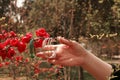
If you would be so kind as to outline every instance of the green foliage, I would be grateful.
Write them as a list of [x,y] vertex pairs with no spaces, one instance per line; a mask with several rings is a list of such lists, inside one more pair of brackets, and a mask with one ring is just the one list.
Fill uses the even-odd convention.
[[9,3],[10,5],[10,0],[1,0],[0,3],[0,17],[2,17],[6,14],[3,14],[7,12],[11,10],[8,9]]
[[[61,35],[68,38],[75,38],[77,41],[77,37],[82,36],[90,38],[90,34],[96,35],[103,33],[107,34],[114,33],[118,33],[120,32],[119,17],[119,0],[89,0],[85,1],[81,0],[43,0],[36,0],[34,1],[25,1],[25,3],[23,7],[19,8],[15,7],[16,6],[11,7],[12,12],[13,11],[15,11],[16,14],[20,14],[21,15],[21,19],[17,21],[17,24],[16,23],[12,23],[16,25],[12,26],[17,28],[15,29],[19,29],[23,31],[26,31],[33,28],[35,29],[39,27],[45,27],[50,33],[53,37],[55,37]],[[4,7],[0,8],[5,11],[7,9],[9,10],[11,8],[6,8],[14,1],[8,1],[5,3],[4,4],[2,3],[6,1],[5,0],[1,1],[2,6],[7,6],[3,8]],[[3,5],[6,4],[8,5]],[[21,22],[23,21],[24,23]],[[5,12],[4,13],[5,15]]]
[[29,48],[30,52],[29,50],[30,56],[32,58],[34,58],[35,54],[34,49],[34,39],[31,39],[29,43]]
[[92,1],[92,0],[87,1],[79,0],[78,1],[70,0],[64,1],[66,0],[59,0],[61,1],[55,0],[35,0],[37,1],[33,1],[29,7],[31,7],[31,9],[29,12],[28,19],[27,17],[28,23],[27,25],[31,26],[30,27],[30,28],[45,27],[49,32],[50,30],[51,35],[54,36],[62,35],[66,37],[72,38],[72,34],[75,38],[78,38],[80,36],[90,37],[89,34],[99,34],[104,33],[119,32],[119,26],[118,22],[119,16],[119,4],[117,1],[111,0],[96,0]]

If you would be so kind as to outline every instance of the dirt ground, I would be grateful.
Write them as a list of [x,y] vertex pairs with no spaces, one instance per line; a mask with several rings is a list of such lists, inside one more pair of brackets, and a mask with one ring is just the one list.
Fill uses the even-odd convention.
[[[5,78],[0,78],[0,80],[14,80],[13,78],[9,77],[3,77]],[[15,80],[26,80],[28,79],[25,77],[20,77]]]
[[[4,75],[0,76],[0,80],[30,80],[28,78],[24,77],[18,77],[15,79],[11,78],[13,77],[3,76]],[[120,60],[109,60],[105,62],[107,62],[107,63],[120,64]]]

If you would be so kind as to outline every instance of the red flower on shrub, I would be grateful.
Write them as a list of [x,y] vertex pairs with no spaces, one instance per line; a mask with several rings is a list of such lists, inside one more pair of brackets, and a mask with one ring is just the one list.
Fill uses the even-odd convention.
[[35,48],[42,47],[42,44],[43,40],[41,39],[39,39],[34,42],[34,46]]
[[0,55],[3,61],[5,58],[6,60],[7,54],[5,50],[0,50]]
[[4,46],[6,46],[10,44],[11,39],[7,39],[4,43]]
[[0,67],[3,67],[3,63],[0,63]]
[[50,37],[50,36],[47,32],[46,35],[43,37],[46,38]]
[[35,74],[39,74],[40,73],[40,69],[39,68],[35,68],[34,71]]
[[7,57],[10,59],[16,54],[13,48],[9,48],[7,53]]
[[3,38],[8,38],[9,34],[8,33],[4,33],[3,36]]
[[19,42],[17,47],[19,52],[21,53],[25,51],[26,47],[26,44],[23,42],[21,41]]
[[0,50],[1,50],[5,47],[3,43],[0,43]]
[[26,36],[22,37],[22,42],[27,43],[29,43],[30,39],[31,39],[32,35],[31,33],[27,33]]
[[21,56],[16,56],[15,60],[16,58],[16,62],[17,60],[18,62],[22,61],[23,57]]
[[3,35],[1,33],[0,35],[0,39],[3,39]]
[[36,36],[40,37],[44,37],[45,38],[50,36],[46,31],[44,28],[39,28],[41,29],[36,30]]
[[6,33],[6,30],[2,30],[2,34]]
[[26,63],[30,61],[29,58],[26,58],[25,61]]
[[16,38],[10,40],[10,45],[13,46],[17,47],[17,46],[19,42],[20,41]]
[[5,62],[5,65],[9,65],[11,63],[9,62]]
[[27,33],[26,36],[30,38],[32,37],[32,33]]
[[10,37],[16,37],[16,33],[14,31],[10,31],[9,35],[10,33]]

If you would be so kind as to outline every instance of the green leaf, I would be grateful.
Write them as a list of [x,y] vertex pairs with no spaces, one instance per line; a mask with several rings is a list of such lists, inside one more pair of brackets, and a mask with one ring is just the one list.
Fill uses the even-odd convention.
[[29,43],[29,47],[30,57],[33,58],[34,58],[34,51],[35,53],[34,48],[34,39],[31,39]]

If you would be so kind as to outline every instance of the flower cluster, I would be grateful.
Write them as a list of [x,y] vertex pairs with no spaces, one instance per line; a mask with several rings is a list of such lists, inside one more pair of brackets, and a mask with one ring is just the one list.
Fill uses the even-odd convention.
[[0,55],[3,60],[7,59],[11,59],[16,55],[18,54],[16,53],[21,53],[25,52],[26,48],[27,48],[27,44],[29,43],[31,39],[34,39],[34,41],[33,45],[35,48],[42,47],[42,43],[44,39],[50,37],[50,36],[46,31],[44,28],[39,28],[41,29],[36,30],[36,34],[37,38],[36,39],[34,38],[33,37],[32,33],[26,33],[26,35],[19,37],[19,35],[18,35],[13,31],[7,32],[3,30],[0,35]]
[[[48,34],[44,28],[41,28],[35,31],[36,35],[33,35],[33,34],[29,32],[24,35],[17,34],[13,31],[8,32],[4,30],[0,33],[0,59],[1,57],[2,61],[0,61],[0,68],[6,67],[10,67],[13,68],[9,71],[11,72],[9,73],[14,72],[13,74],[14,78],[16,74],[15,72],[17,72],[17,74],[20,74],[21,70],[18,69],[21,67],[28,73],[24,73],[24,75],[29,75],[27,74],[31,75],[27,77],[31,77],[29,78],[34,77],[35,77],[35,76],[40,74],[41,73],[49,72],[50,73],[56,73],[52,75],[56,75],[61,72],[58,71],[62,68],[61,67],[57,65],[58,66],[54,65],[48,64],[48,61],[47,63],[48,65],[52,65],[48,68],[44,67],[40,67],[40,65],[44,64],[48,60],[45,60],[41,58],[37,57],[38,56],[34,54],[40,49],[41,50],[42,48],[40,47],[44,46],[44,44],[46,40],[47,39],[51,39],[49,34]],[[46,43],[49,42],[48,40]],[[9,68],[7,68],[9,69],[11,69]]]

